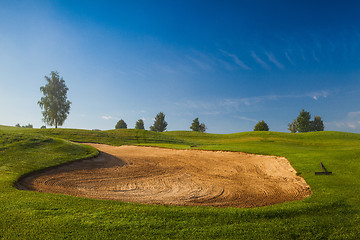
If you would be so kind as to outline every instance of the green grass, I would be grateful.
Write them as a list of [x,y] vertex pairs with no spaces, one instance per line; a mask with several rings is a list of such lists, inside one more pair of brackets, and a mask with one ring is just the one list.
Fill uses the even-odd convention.
[[[139,130],[92,131],[71,129],[26,129],[0,126],[0,238],[7,239],[187,239],[212,239],[216,238],[233,239],[357,239],[360,234],[360,134],[334,132],[323,132],[300,134],[294,134],[270,132],[254,132],[230,134],[207,134],[181,131],[175,132],[157,133]],[[238,151],[287,157],[293,166],[312,188],[313,195],[301,201],[291,202],[265,207],[249,209],[203,207],[184,207],[160,205],[146,205],[80,198],[70,196],[17,190],[13,186],[15,181],[21,176],[32,171],[73,160],[96,155],[97,151],[90,147],[69,142],[68,140],[80,142],[96,142],[117,145],[129,144],[138,145],[147,145],[185,149],[195,146],[199,149],[215,150]],[[314,171],[320,171],[320,161],[334,174],[329,176],[315,176]]]

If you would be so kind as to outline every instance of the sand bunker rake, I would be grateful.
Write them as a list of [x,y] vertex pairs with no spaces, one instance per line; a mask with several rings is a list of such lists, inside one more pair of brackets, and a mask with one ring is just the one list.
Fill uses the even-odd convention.
[[331,175],[332,173],[333,172],[329,172],[325,167],[321,161],[320,164],[322,171],[320,172],[315,172],[315,175]]

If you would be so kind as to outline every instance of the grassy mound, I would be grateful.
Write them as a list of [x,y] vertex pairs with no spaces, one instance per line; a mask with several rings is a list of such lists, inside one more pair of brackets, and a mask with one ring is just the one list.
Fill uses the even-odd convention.
[[[360,134],[335,132],[323,132],[300,134],[295,134],[268,132],[254,132],[230,134],[207,134],[191,132],[175,132],[157,133],[140,130],[127,130],[93,131],[69,129],[26,129],[0,126],[0,238],[9,239],[52,239],[75,238],[96,239],[100,238],[119,239],[161,239],[172,238],[205,239],[209,238],[244,239],[356,239],[360,233]],[[200,207],[156,206],[78,198],[70,196],[16,190],[12,185],[22,175],[32,171],[97,154],[96,149],[67,141],[96,142],[117,145],[129,144],[181,148],[192,148],[215,150],[239,151],[287,157],[293,166],[311,187],[314,195],[302,201],[285,203],[267,207],[247,209]],[[329,176],[315,176],[314,171],[320,171],[320,160],[334,174]]]

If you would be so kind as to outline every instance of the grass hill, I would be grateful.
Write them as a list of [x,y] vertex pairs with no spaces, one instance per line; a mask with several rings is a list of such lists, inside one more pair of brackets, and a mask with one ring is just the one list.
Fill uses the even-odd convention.
[[[297,134],[270,132],[253,132],[230,134],[211,134],[182,131],[159,133],[142,130],[123,130],[95,131],[71,129],[29,129],[0,126],[0,239],[62,239],[66,238],[103,239],[212,239],[216,238],[233,239],[356,239],[360,234],[360,134],[337,132],[320,132]],[[237,151],[286,157],[311,187],[314,195],[301,201],[284,203],[266,207],[248,209],[201,207],[184,207],[160,205],[147,205],[80,198],[62,195],[17,190],[13,186],[17,179],[26,173],[77,159],[88,158],[97,154],[97,150],[74,142],[94,142],[115,145],[127,144],[156,146],[183,149],[195,148],[199,149]],[[329,176],[315,176],[314,171],[320,171],[320,161],[334,174]]]

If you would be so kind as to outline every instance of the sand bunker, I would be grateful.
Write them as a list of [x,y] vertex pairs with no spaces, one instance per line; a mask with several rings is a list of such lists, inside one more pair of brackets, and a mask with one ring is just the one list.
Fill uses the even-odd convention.
[[257,155],[234,152],[187,150],[178,150],[150,147],[128,146],[117,147],[99,144],[88,144],[102,151],[99,156],[92,159],[77,161],[61,166],[34,173],[23,178],[17,183],[18,188],[43,192],[58,193],[90,198],[118,200],[120,201],[152,204],[189,205],[248,207],[262,206],[302,199],[312,194],[310,188],[302,177],[296,176],[296,172],[285,158],[279,157]]

